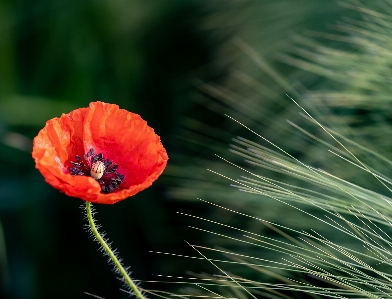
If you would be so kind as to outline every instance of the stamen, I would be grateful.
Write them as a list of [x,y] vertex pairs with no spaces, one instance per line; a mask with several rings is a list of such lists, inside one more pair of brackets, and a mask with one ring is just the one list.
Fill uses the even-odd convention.
[[114,163],[108,159],[104,159],[103,153],[94,154],[94,150],[92,147],[87,153],[83,155],[84,160],[78,155],[74,156],[76,161],[70,161],[70,163],[73,167],[68,168],[69,173],[73,175],[79,175],[90,176],[99,182],[101,187],[102,193],[112,193],[115,189],[119,189],[121,184],[124,179],[124,175],[117,172],[118,165]]

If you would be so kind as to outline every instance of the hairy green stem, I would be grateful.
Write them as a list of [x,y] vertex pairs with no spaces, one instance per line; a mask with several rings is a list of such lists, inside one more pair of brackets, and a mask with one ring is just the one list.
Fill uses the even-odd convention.
[[136,296],[137,298],[142,299],[146,299],[136,285],[132,280],[114,253],[104,239],[100,234],[95,224],[95,220],[94,220],[92,212],[91,203],[86,201],[86,212],[89,224],[90,227],[92,232],[105,251],[113,262],[115,266],[123,277],[124,279]]

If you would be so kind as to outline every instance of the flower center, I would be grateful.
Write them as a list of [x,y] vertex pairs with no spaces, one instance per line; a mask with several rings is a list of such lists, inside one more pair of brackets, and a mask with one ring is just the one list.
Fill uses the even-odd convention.
[[103,175],[106,168],[103,162],[99,161],[96,162],[92,164],[90,173],[91,177],[92,177],[97,180],[101,179]]
[[83,160],[80,156],[76,155],[75,160],[77,161],[70,161],[72,167],[68,168],[68,171],[73,175],[79,175],[90,176],[99,182],[101,187],[102,193],[112,193],[116,188],[117,190],[125,177],[117,171],[118,165],[103,157],[102,153],[98,154],[94,154],[94,149],[91,148],[88,153],[83,156]]

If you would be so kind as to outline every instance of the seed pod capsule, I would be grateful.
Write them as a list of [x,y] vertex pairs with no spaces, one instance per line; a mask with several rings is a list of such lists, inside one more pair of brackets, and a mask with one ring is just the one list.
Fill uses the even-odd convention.
[[94,163],[93,162],[91,169],[90,174],[94,179],[99,180],[103,175],[106,167],[102,161],[98,161]]

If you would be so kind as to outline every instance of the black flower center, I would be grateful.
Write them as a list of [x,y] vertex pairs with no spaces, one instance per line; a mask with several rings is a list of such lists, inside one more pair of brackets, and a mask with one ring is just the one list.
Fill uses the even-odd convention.
[[73,175],[77,175],[90,176],[97,180],[101,187],[102,193],[106,193],[105,194],[113,192],[115,189],[119,189],[119,186],[122,182],[125,176],[117,172],[118,165],[114,163],[109,160],[104,158],[102,153],[95,154],[92,147],[87,154],[83,155],[83,159],[77,154],[75,158],[76,161],[69,161],[73,165],[67,170]]

